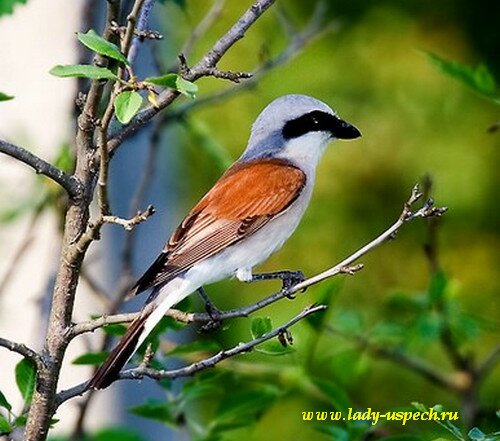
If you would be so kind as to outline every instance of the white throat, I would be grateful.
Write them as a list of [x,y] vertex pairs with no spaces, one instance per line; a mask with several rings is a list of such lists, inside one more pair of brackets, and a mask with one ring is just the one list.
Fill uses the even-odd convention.
[[307,175],[314,174],[318,163],[328,145],[332,140],[329,134],[322,132],[311,132],[297,138],[294,138],[288,141],[285,146],[276,156],[290,161],[300,167]]

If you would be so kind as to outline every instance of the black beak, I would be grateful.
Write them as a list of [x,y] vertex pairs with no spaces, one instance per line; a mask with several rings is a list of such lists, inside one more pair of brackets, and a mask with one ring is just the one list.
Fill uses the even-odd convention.
[[341,119],[337,118],[333,128],[331,130],[332,135],[336,138],[341,139],[354,139],[362,136],[360,131],[354,126]]

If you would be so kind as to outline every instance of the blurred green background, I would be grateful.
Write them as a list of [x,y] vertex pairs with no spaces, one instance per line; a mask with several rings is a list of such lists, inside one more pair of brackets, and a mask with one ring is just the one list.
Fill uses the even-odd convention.
[[[183,215],[221,174],[225,157],[236,159],[244,149],[252,122],[263,107],[278,96],[291,93],[309,94],[326,102],[361,130],[364,137],[354,142],[332,144],[319,167],[314,198],[298,230],[281,251],[268,260],[259,270],[301,269],[309,276],[335,264],[381,232],[396,219],[414,184],[431,175],[436,203],[450,208],[438,228],[439,258],[448,282],[443,293],[455,321],[453,332],[461,353],[471,354],[480,362],[498,342],[500,241],[499,230],[500,210],[498,206],[500,133],[487,131],[499,119],[499,106],[439,71],[427,58],[425,50],[472,67],[484,62],[498,78],[499,66],[499,3],[490,1],[358,1],[328,1],[323,20],[336,22],[335,30],[314,41],[289,62],[270,71],[255,87],[192,112],[185,125],[176,126],[179,142],[166,147],[178,151],[185,180],[179,183],[179,191],[185,194]],[[329,380],[353,405],[382,411],[408,407],[412,401],[444,405],[451,410],[461,410],[461,395],[444,390],[395,363],[380,360],[343,338],[303,323],[293,328],[296,352],[276,359],[258,354],[241,357],[241,365],[229,363],[230,371],[246,373],[249,384],[278,384],[285,394],[271,403],[254,427],[224,433],[224,439],[322,439],[369,439],[334,431],[321,435],[314,423],[303,423],[301,411],[333,409],[307,391],[303,381],[307,376]],[[282,301],[260,313],[272,317],[274,325],[284,322],[308,304],[323,300],[330,294],[330,307],[324,322],[354,335],[370,336],[386,332],[390,340],[380,342],[426,361],[449,378],[460,378],[440,344],[441,319],[431,304],[421,316],[400,306],[398,299],[412,305],[425,303],[431,275],[424,251],[428,222],[417,221],[404,227],[396,240],[362,258],[365,269],[353,277],[344,276],[311,289],[293,301]],[[264,60],[279,53],[288,42],[280,25],[279,10],[300,29],[309,19],[317,2],[279,1],[224,58],[219,68],[248,72]],[[159,13],[164,14],[166,33],[164,50],[171,63],[190,28],[203,17],[209,6],[205,2],[189,1],[181,7],[169,1]],[[219,308],[237,307],[253,302],[279,286],[275,283],[243,285],[233,280],[211,286],[207,290]],[[251,2],[230,1],[225,4],[222,15],[197,46],[189,61],[193,64],[234,21]],[[480,387],[479,400],[488,412],[473,421],[489,431],[496,425],[492,412],[500,402],[500,379],[497,371]],[[236,320],[215,335],[226,347],[249,338],[249,320]],[[405,427],[391,425],[377,434],[418,433],[425,439],[435,439],[439,426],[417,421]],[[230,86],[218,80],[200,79],[200,99]]]

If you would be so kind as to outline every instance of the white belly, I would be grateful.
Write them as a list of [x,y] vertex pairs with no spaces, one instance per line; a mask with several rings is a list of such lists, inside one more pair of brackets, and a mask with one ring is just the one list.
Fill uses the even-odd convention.
[[296,229],[308,205],[312,191],[313,183],[308,180],[307,184],[299,197],[286,211],[269,222],[264,227],[245,239],[217,254],[197,264],[186,273],[184,277],[192,281],[199,286],[215,282],[233,275],[238,271],[238,275],[243,274],[251,275],[251,269],[265,260],[273,253],[281,248],[284,243]]

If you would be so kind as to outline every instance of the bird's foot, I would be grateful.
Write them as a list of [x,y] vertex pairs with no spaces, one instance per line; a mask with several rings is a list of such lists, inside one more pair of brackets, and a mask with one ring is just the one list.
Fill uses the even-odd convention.
[[198,291],[203,300],[205,305],[205,309],[210,318],[210,320],[201,327],[200,330],[205,333],[208,333],[214,331],[220,327],[222,323],[221,315],[222,313],[214,304],[210,299],[207,294],[203,287],[199,287]]
[[290,299],[295,299],[295,294],[286,292],[299,283],[303,282],[305,279],[305,274],[301,271],[292,271],[286,270],[277,272],[269,273],[256,274],[252,276],[251,282],[256,281],[276,279],[280,279],[282,282],[282,286],[281,290],[285,292],[285,296]]

